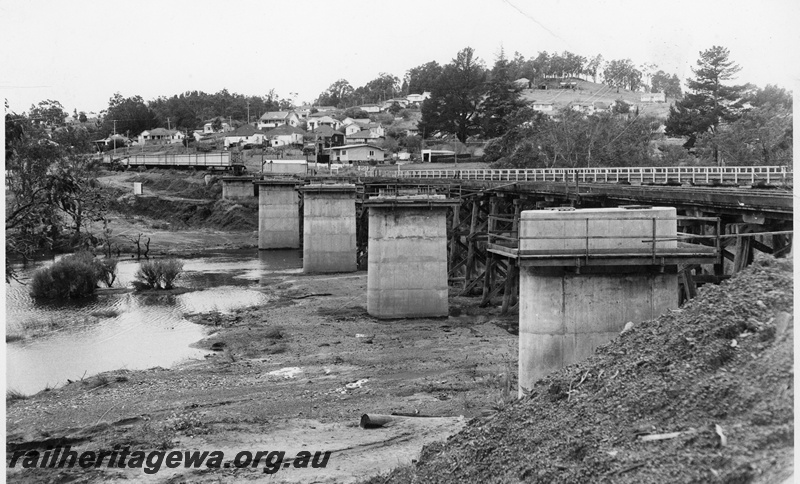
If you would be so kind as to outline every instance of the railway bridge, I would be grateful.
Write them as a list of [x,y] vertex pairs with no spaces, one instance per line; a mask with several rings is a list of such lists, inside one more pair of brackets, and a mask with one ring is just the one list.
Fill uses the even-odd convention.
[[[312,183],[348,183],[356,186],[357,265],[361,268],[367,268],[369,229],[368,200],[377,196],[421,194],[438,195],[457,202],[447,212],[447,259],[449,284],[464,295],[481,295],[484,306],[501,297],[504,312],[517,304],[519,226],[521,213],[525,210],[599,208],[627,206],[665,206],[677,209],[678,241],[706,246],[715,250],[713,264],[706,257],[696,263],[681,264],[679,277],[681,297],[685,299],[695,296],[697,285],[720,282],[749,264],[757,252],[781,256],[791,250],[793,219],[792,172],[785,167],[726,167],[660,168],[639,168],[554,169],[550,170],[367,170],[348,175],[291,177],[296,188]],[[299,219],[298,232],[302,233],[303,196],[296,194]],[[253,183],[238,177],[230,182]]]

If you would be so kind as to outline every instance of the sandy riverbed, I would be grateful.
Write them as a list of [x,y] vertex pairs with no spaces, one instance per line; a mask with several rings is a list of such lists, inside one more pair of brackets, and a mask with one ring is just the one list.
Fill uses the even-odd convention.
[[[207,327],[210,335],[196,346],[219,350],[203,361],[190,362],[176,368],[111,372],[7,404],[7,444],[9,449],[40,449],[69,442],[77,450],[111,449],[115,444],[142,450],[223,450],[227,462],[239,451],[284,451],[293,456],[300,450],[333,451],[326,469],[287,469],[269,477],[261,468],[208,470],[164,469],[150,476],[137,469],[9,470],[9,480],[28,482],[56,479],[121,480],[135,479],[210,482],[262,479],[292,482],[347,482],[384,472],[414,460],[425,443],[444,439],[461,429],[467,419],[490,412],[497,401],[512,398],[517,357],[517,338],[502,328],[515,325],[516,315],[501,317],[497,308],[478,309],[476,298],[451,298],[452,317],[440,319],[377,321],[366,313],[366,272],[334,275],[277,275],[264,289],[276,297],[271,305],[230,313],[197,315],[196,320]],[[365,412],[417,414],[389,428],[364,430],[357,423]]]

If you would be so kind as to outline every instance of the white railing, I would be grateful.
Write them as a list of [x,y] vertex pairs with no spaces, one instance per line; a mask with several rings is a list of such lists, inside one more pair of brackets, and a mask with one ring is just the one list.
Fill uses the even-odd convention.
[[720,183],[753,184],[758,182],[773,183],[782,183],[793,182],[792,171],[785,166],[744,166],[740,167],[633,167],[611,168],[590,168],[570,169],[564,168],[542,169],[447,169],[384,171],[379,169],[374,176],[405,178],[448,178],[468,180],[520,181],[562,182],[567,181],[611,183],[625,182],[634,183],[684,183],[707,184]]

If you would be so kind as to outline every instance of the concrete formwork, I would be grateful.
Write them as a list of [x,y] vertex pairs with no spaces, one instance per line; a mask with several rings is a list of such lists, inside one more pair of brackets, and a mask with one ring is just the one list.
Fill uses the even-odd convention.
[[258,186],[259,192],[259,249],[284,249],[299,248],[300,244],[299,209],[299,194],[296,190],[296,186],[303,182],[292,180],[261,180],[253,182]]
[[304,186],[300,190],[303,195],[303,271],[307,273],[334,272],[352,272],[356,270],[356,211],[355,207],[356,189],[353,184],[338,184],[334,185],[313,184]]
[[240,177],[233,176],[229,177],[221,177],[222,187],[222,199],[226,200],[245,199],[256,198],[253,182],[254,178],[250,176],[244,176]]
[[364,203],[369,209],[368,276],[368,314],[378,318],[444,317],[448,315],[448,290],[446,213],[453,202],[442,198],[397,197],[393,199],[370,199]]
[[[678,284],[676,266],[659,265],[655,257],[650,261],[650,256],[677,248],[675,208],[657,207],[638,210],[629,210],[617,208],[576,210],[568,212],[548,211],[522,211],[520,223],[520,245],[519,376],[520,392],[551,372],[590,356],[596,348],[617,336],[629,320],[635,323],[655,318],[678,305]],[[558,261],[552,260],[557,256],[566,257]],[[580,261],[576,268],[574,260]]]

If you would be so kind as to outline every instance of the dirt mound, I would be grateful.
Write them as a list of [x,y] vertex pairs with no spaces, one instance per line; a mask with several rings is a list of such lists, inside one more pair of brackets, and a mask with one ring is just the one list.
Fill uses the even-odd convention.
[[171,229],[194,228],[209,228],[219,230],[245,230],[249,231],[258,229],[258,208],[256,202],[247,205],[224,200],[182,199],[175,199],[153,196],[136,196],[128,194],[116,198],[110,205],[111,210],[124,215],[130,215],[141,216],[168,223]]
[[416,467],[396,469],[387,477],[374,477],[371,482],[599,482],[783,482],[791,475],[793,452],[793,286],[791,261],[764,258],[721,286],[705,286],[699,297],[681,309],[635,327],[598,350],[597,355],[581,364],[570,366],[538,382],[527,397],[490,416],[472,420],[463,431],[444,442],[425,447]]

